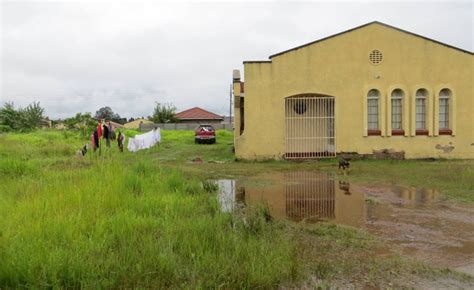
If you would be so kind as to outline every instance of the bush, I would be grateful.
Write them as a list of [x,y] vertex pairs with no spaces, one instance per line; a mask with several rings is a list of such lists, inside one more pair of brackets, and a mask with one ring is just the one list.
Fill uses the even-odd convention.
[[2,133],[11,132],[12,130],[12,128],[8,125],[1,125],[0,123],[0,133]]
[[41,107],[39,102],[34,102],[30,104],[25,108],[21,108],[15,109],[14,104],[10,102],[6,102],[0,110],[0,125],[3,129],[0,132],[4,132],[3,130],[7,130],[4,126],[8,127],[12,130],[28,131],[37,128],[40,124],[40,123],[44,118],[43,114],[45,109]]

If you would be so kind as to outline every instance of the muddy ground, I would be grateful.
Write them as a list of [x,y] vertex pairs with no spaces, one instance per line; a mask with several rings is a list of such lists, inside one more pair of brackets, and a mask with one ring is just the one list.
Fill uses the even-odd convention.
[[[425,188],[355,184],[337,180],[337,176],[318,172],[277,172],[262,174],[254,177],[219,180],[220,198],[223,210],[230,211],[235,207],[244,207],[263,202],[267,204],[273,217],[281,219],[287,219],[297,222],[308,222],[312,223],[322,221],[337,223],[363,229],[384,241],[390,251],[424,262],[432,266],[445,267],[474,276],[474,206],[455,203],[445,200],[436,190]],[[419,288],[427,288],[466,287],[454,281],[443,281],[432,284],[428,280],[411,282],[407,285]]]
[[369,232],[386,240],[395,246],[393,250],[398,250],[404,255],[414,257],[433,265],[452,268],[474,276],[474,207],[466,205],[457,204],[445,201],[434,191],[425,189],[394,187],[354,186],[354,190],[362,192],[374,202],[367,204],[367,218],[366,227]]

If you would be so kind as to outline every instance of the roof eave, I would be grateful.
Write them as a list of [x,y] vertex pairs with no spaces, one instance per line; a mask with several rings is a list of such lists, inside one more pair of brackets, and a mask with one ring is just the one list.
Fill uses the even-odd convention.
[[223,118],[180,118],[178,117],[179,120],[223,120]]
[[294,51],[316,43],[321,42],[334,37],[365,27],[373,24],[377,24],[397,30],[401,32],[405,33],[427,40],[447,47],[453,49],[472,55],[474,54],[473,52],[456,47],[424,36],[408,31],[377,21],[373,21],[338,33],[316,40],[296,47],[295,47],[269,56],[270,62],[272,58],[279,56],[288,52]]
[[254,61],[243,61],[243,64],[247,64],[258,63],[270,63],[273,61],[269,60],[258,60]]

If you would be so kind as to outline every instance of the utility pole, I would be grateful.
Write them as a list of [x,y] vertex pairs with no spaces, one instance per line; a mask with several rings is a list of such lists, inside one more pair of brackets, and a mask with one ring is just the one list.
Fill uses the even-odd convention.
[[230,100],[229,109],[229,124],[230,124],[234,123],[232,121],[232,96],[233,84],[231,84],[230,87],[230,97],[229,102]]

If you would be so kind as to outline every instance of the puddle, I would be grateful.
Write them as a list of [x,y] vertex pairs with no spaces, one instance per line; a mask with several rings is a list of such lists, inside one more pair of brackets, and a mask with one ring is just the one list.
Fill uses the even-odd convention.
[[230,212],[237,207],[249,206],[264,202],[268,205],[271,215],[278,219],[286,219],[297,222],[312,222],[327,221],[365,229],[369,232],[386,240],[404,255],[411,256],[438,266],[455,268],[460,271],[474,275],[474,207],[449,204],[440,199],[438,193],[434,190],[419,188],[357,186],[337,180],[335,175],[316,172],[289,172],[265,174],[250,178],[218,180],[220,204],[223,211]]

